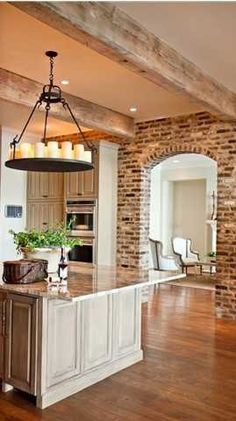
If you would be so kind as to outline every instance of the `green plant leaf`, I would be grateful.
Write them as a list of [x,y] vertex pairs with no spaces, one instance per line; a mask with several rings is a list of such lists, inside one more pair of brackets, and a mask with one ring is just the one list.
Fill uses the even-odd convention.
[[77,245],[82,245],[81,239],[70,237],[69,227],[67,227],[62,223],[52,227],[50,227],[45,230],[34,230],[22,231],[17,233],[12,230],[8,232],[13,236],[13,240],[16,246],[17,251],[20,252],[24,249],[27,249],[31,251],[37,248],[50,247],[65,247],[72,248]]

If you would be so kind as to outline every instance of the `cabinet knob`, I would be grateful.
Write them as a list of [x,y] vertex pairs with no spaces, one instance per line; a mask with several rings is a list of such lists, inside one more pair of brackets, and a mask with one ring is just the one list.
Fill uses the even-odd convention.
[[48,196],[49,195],[44,195],[41,197],[47,198]]

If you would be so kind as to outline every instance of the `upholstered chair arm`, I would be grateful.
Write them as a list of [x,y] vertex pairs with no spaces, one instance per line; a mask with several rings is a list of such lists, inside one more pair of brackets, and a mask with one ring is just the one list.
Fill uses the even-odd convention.
[[199,252],[195,251],[191,249],[190,248],[189,256],[188,257],[192,258],[197,257],[197,260],[200,260]]
[[169,270],[167,269],[174,270],[179,270],[180,268],[180,267],[175,257],[173,256],[161,256],[160,259],[160,267],[165,267],[165,270]]

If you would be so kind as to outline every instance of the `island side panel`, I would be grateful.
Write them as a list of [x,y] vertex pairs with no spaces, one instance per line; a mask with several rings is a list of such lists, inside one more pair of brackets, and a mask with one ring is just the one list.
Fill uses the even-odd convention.
[[82,341],[82,371],[85,372],[90,370],[98,366],[109,362],[112,358],[112,338],[113,334],[112,327],[113,312],[112,303],[112,294],[106,294],[99,297],[82,302],[82,318],[83,322]]
[[47,317],[44,317],[48,327],[41,330],[47,333],[47,346],[42,345],[42,353],[41,358],[44,363],[45,368],[42,372],[41,381],[43,386],[37,397],[37,407],[44,408],[104,379],[117,372],[139,361],[144,357],[140,348],[141,332],[141,289],[133,287],[128,289],[110,292],[103,295],[95,295],[84,300],[71,302],[60,300],[47,300]]
[[81,369],[80,364],[80,340],[81,336],[80,309],[80,303],[77,303],[60,300],[49,300],[48,305],[48,313],[47,317],[48,321],[47,359],[47,374],[46,387],[49,388],[55,384],[59,383],[66,379],[79,374]]
[[114,302],[114,324],[113,331],[115,332],[114,339],[114,343],[113,352],[114,358],[118,358],[123,355],[126,355],[137,350],[141,348],[141,310],[142,288],[136,288],[134,289],[120,290],[115,294],[113,298]]

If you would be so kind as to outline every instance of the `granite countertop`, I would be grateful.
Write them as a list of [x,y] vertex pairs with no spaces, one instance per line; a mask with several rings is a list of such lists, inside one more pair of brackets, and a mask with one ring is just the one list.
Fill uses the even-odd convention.
[[46,281],[23,285],[7,284],[0,282],[0,291],[5,292],[17,293],[25,295],[40,297],[69,300],[73,301],[82,300],[90,296],[113,292],[123,288],[141,287],[149,285],[153,285],[164,281],[177,279],[185,277],[185,274],[174,272],[167,272],[151,270],[133,270],[122,268],[97,266],[93,268],[79,267],[73,266],[70,271],[69,274],[67,287],[58,288],[49,286]]

